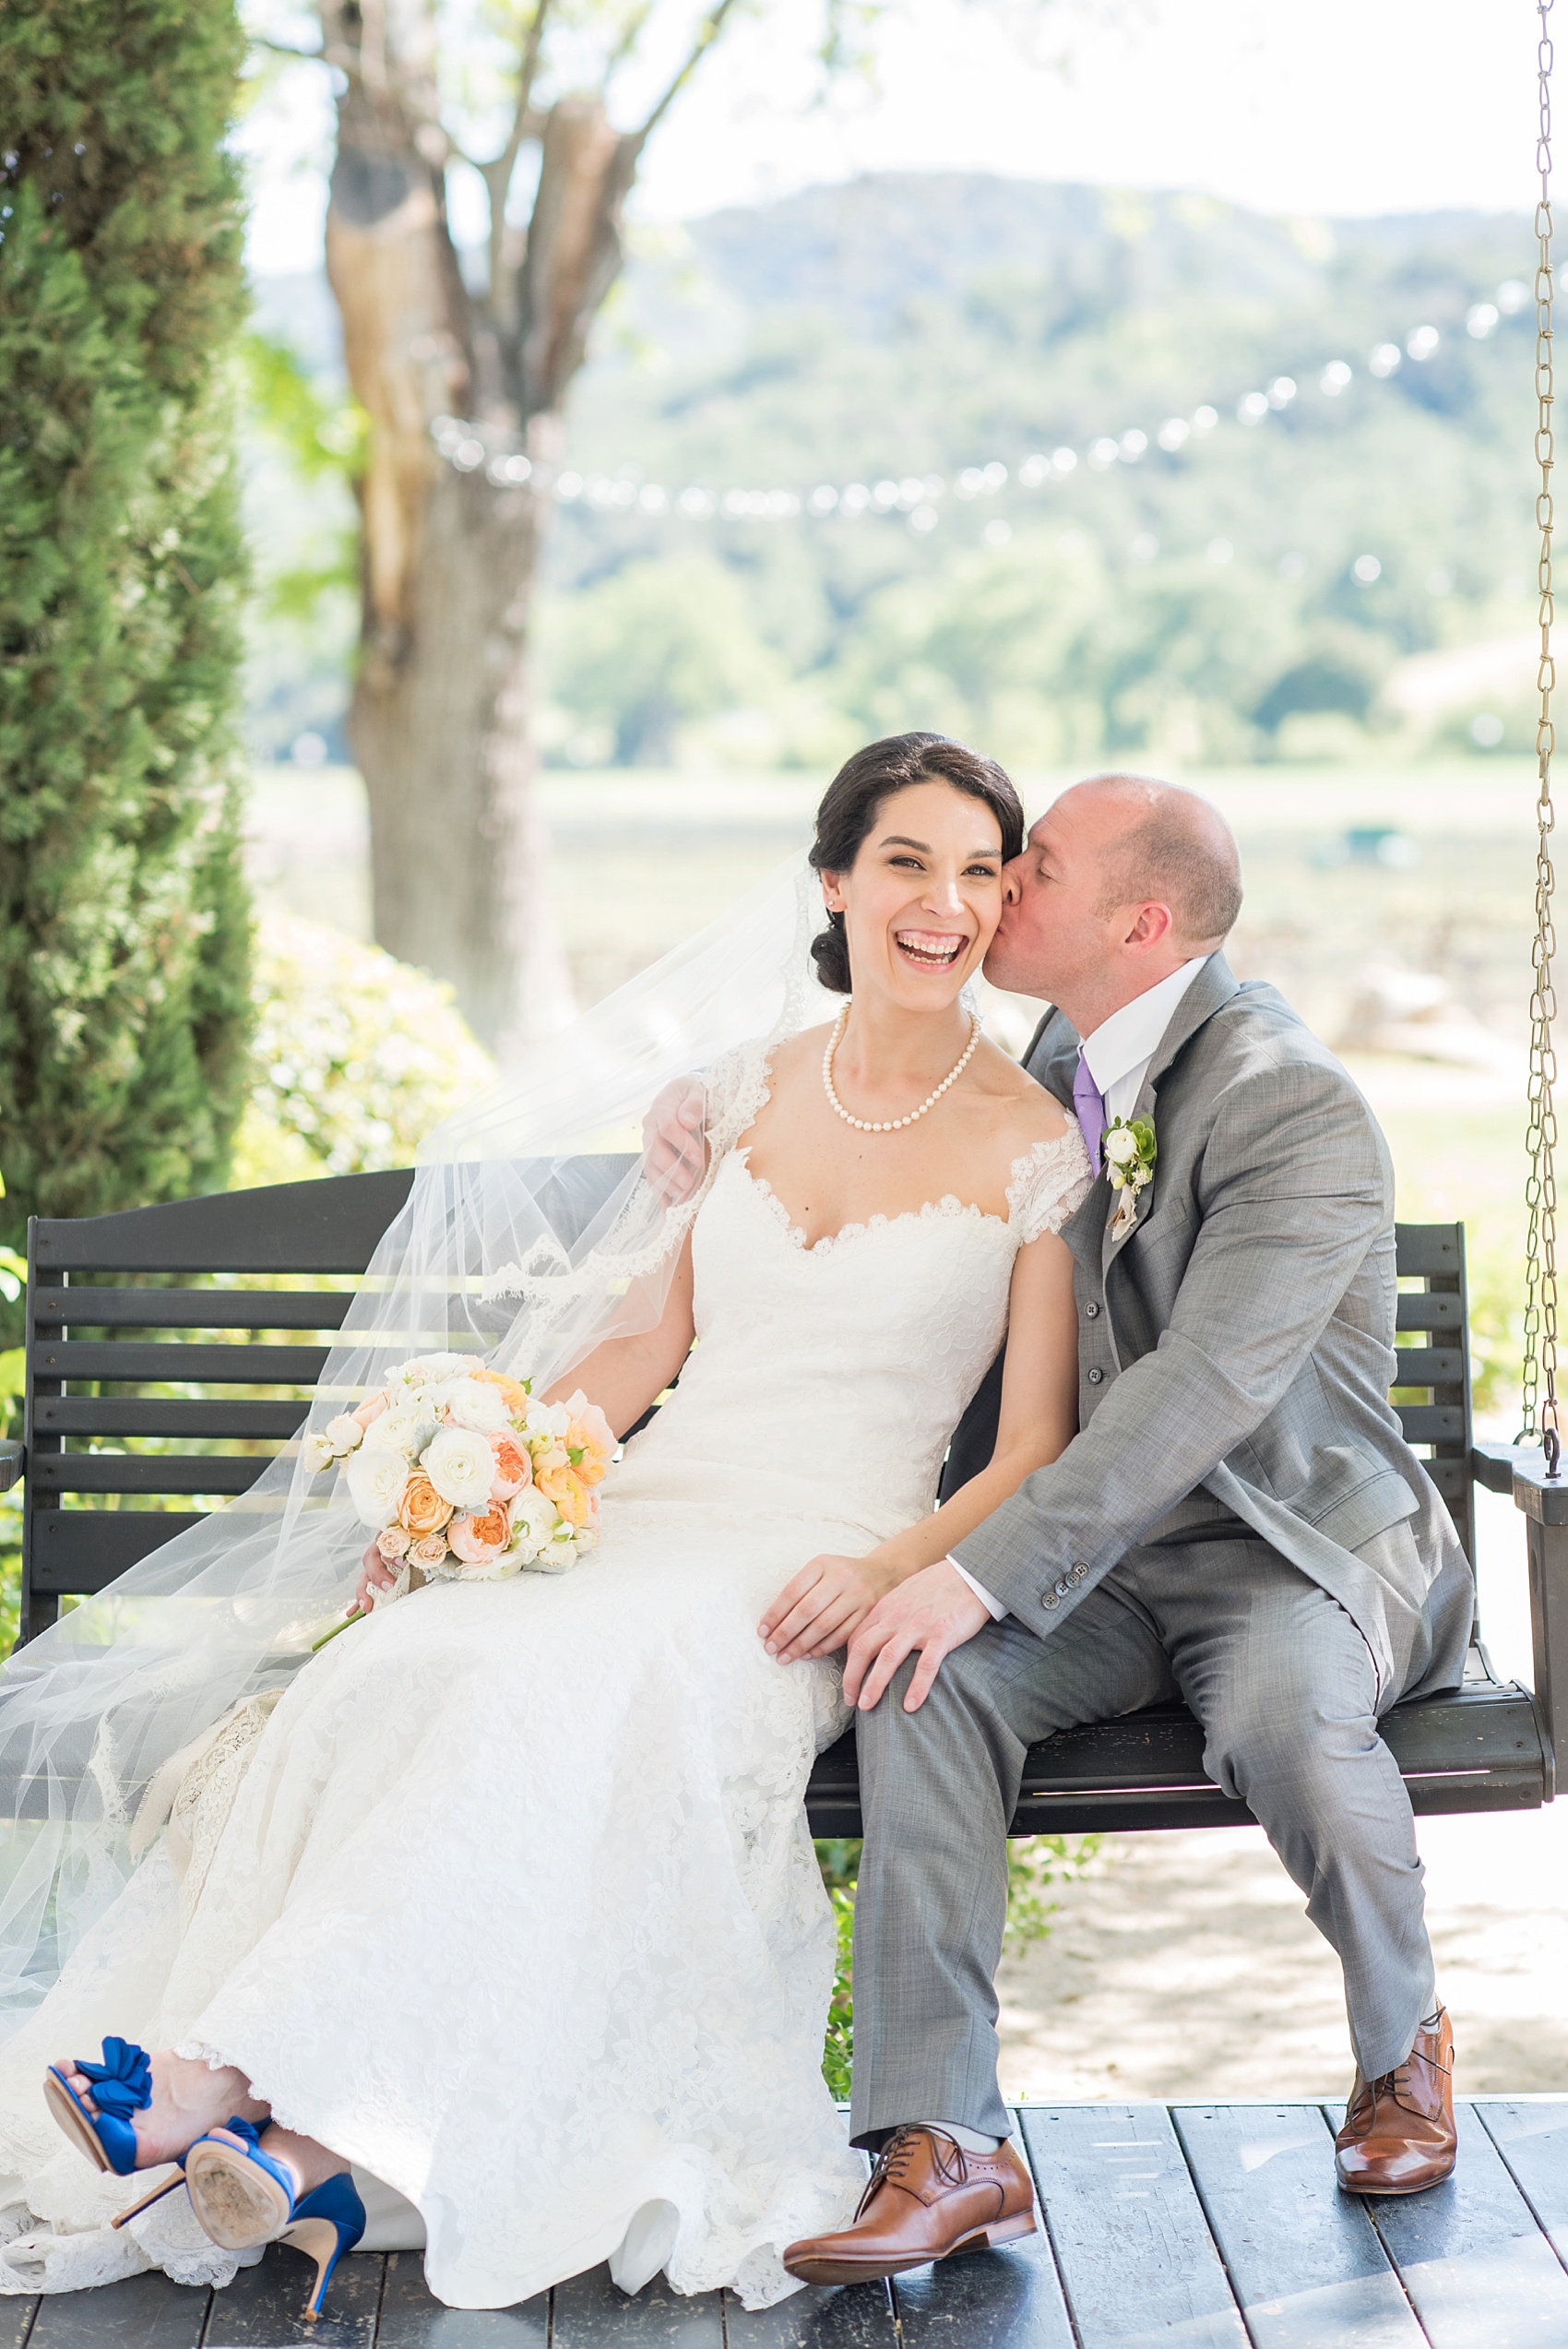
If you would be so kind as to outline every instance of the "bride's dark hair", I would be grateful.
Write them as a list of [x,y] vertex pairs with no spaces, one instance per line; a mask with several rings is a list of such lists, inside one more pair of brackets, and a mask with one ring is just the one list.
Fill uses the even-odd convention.
[[[1009,860],[1020,853],[1025,835],[1024,811],[1016,788],[1005,770],[994,761],[944,736],[929,733],[911,733],[874,742],[851,756],[828,787],[817,810],[810,863],[819,872],[847,873],[876,821],[881,805],[893,793],[923,781],[941,781],[989,807],[1001,828],[1003,859]],[[811,951],[821,984],[829,990],[849,995],[852,987],[843,915],[830,912],[827,928],[812,941]]]

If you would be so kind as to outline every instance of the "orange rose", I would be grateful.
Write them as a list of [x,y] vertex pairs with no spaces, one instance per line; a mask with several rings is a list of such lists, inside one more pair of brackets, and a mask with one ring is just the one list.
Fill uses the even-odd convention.
[[591,1509],[591,1496],[576,1472],[568,1466],[550,1470],[536,1476],[535,1481],[540,1490],[556,1508],[564,1519],[576,1529],[588,1524]]
[[468,1374],[473,1377],[494,1385],[500,1389],[509,1412],[519,1416],[526,1411],[529,1399],[526,1389],[516,1379],[489,1368],[477,1368]]
[[446,1525],[453,1513],[453,1505],[437,1493],[428,1475],[422,1470],[415,1469],[408,1480],[398,1512],[398,1522],[415,1537],[434,1535]]

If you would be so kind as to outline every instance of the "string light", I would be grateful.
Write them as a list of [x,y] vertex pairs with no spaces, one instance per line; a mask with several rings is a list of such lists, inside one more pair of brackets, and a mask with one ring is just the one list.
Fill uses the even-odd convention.
[[[1172,456],[1212,433],[1221,422],[1221,407],[1206,401],[1187,415],[1168,417],[1151,432],[1136,426],[1089,437],[1082,454],[1069,445],[1028,454],[1014,471],[999,459],[962,469],[950,482],[942,474],[889,473],[874,481],[819,484],[810,489],[733,486],[716,491],[694,484],[681,488],[547,465],[529,458],[515,431],[448,415],[438,416],[429,428],[437,455],[459,473],[480,473],[496,490],[525,489],[561,505],[705,522],[732,521],[776,522],[899,516],[918,534],[936,529],[945,502],[996,497],[1011,483],[1030,493],[1064,482],[1082,468],[1096,474],[1139,464],[1152,446]],[[1443,342],[1439,328],[1421,322],[1398,341],[1380,341],[1371,351],[1365,365],[1373,380],[1387,381],[1409,364],[1428,364]],[[1498,285],[1491,299],[1472,301],[1464,312],[1464,332],[1472,340],[1487,340],[1502,320],[1522,310],[1532,296],[1522,280],[1510,279]],[[1229,404],[1240,425],[1253,430],[1291,407],[1300,393],[1296,378],[1282,373]],[[1329,399],[1341,397],[1355,379],[1350,363],[1336,357],[1317,369],[1317,388]]]

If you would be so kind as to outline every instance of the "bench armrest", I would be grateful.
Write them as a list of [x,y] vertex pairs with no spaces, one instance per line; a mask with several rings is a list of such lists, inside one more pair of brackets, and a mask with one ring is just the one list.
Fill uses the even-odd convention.
[[1473,1482],[1495,1493],[1505,1495],[1512,1494],[1515,1463],[1519,1459],[1540,1461],[1538,1449],[1526,1453],[1511,1445],[1497,1443],[1482,1443],[1472,1446],[1470,1456],[1470,1473]]
[[14,1439],[0,1439],[0,1492],[7,1491],[22,1481],[25,1472],[25,1451],[22,1443]]
[[1515,1504],[1526,1516],[1536,1710],[1545,1748],[1547,1801],[1553,1798],[1559,1775],[1568,1792],[1568,1476],[1548,1477],[1543,1452],[1534,1449],[1515,1454],[1512,1482]]

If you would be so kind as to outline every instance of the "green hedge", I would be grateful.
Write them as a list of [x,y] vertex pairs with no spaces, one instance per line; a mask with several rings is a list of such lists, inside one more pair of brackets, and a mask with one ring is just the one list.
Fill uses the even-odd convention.
[[243,47],[231,0],[14,0],[0,15],[0,1114],[7,1196],[0,1205],[0,1239],[19,1241],[29,1210],[81,1215],[221,1186],[247,1078],[249,916],[238,857],[239,767],[233,732],[244,581],[228,356],[244,315],[239,177],[225,147]]

